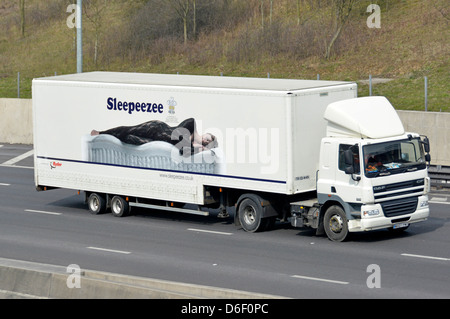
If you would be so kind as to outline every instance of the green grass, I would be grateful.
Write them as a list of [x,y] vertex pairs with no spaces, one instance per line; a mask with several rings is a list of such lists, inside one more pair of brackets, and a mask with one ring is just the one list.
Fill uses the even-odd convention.
[[[236,45],[246,45],[241,39],[246,29],[248,37],[258,33],[259,10],[250,13],[247,21],[230,29],[200,35],[197,41],[190,41],[186,48],[181,43],[172,45],[155,56],[146,51],[134,52],[126,47],[117,47],[125,36],[126,23],[133,14],[132,6],[139,7],[138,2],[111,1],[104,16],[104,29],[101,35],[100,62],[95,66],[93,62],[93,26],[87,20],[84,25],[84,72],[97,70],[163,73],[218,75],[222,72],[225,76],[266,77],[268,73],[274,78],[316,79],[319,73],[322,80],[341,80],[358,82],[358,96],[369,96],[369,87],[361,80],[367,80],[370,74],[374,77],[390,78],[389,82],[373,85],[373,95],[385,95],[397,109],[412,110],[424,110],[424,76],[428,76],[428,111],[450,112],[449,102],[450,64],[450,34],[447,20],[426,0],[379,0],[374,2],[382,6],[382,28],[378,30],[368,29],[365,24],[368,15],[365,11],[366,4],[359,1],[351,20],[341,36],[339,49],[327,62],[321,53],[300,57],[287,53],[271,54],[260,52],[253,47],[245,48],[257,56],[246,56],[243,61],[235,61],[229,56]],[[20,89],[22,98],[31,98],[31,82],[33,78],[76,72],[76,54],[74,44],[74,30],[67,29],[66,22],[67,15],[63,12],[41,21],[30,19],[24,39],[19,33],[17,22],[17,0],[3,0],[7,9],[0,8],[0,27],[7,31],[0,34],[0,97],[17,97],[17,72],[21,73]],[[295,19],[292,13],[286,16],[288,1],[275,2],[275,11],[284,24],[292,24]],[[30,12],[37,4],[41,10],[51,10],[51,0],[47,8],[39,0],[28,0]],[[317,46],[322,42],[321,34],[318,29]],[[327,14],[316,15],[316,19],[327,19]],[[437,0],[437,5],[442,5],[445,1]],[[305,12],[314,17],[313,12]]]
[[[427,98],[428,101],[427,110],[437,112],[450,112],[450,107],[449,103],[450,97],[449,92],[450,75],[448,63],[432,68],[433,72],[427,72],[419,71],[407,76],[403,76],[386,83],[375,84],[372,89],[372,94],[386,96],[397,109],[408,110],[416,110],[425,111],[425,76],[427,76],[428,87]],[[359,84],[358,96],[369,96],[369,86],[366,84]]]

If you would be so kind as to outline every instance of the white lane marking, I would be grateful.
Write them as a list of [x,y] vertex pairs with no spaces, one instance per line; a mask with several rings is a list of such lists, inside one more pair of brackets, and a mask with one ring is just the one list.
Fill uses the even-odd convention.
[[4,146],[5,145],[0,145],[0,148]]
[[89,246],[91,247],[86,247],[87,249],[103,251],[108,252],[123,254],[131,254],[131,252],[125,251],[116,250],[103,248],[99,247],[95,247]]
[[409,254],[403,253],[402,256],[411,257],[427,259],[437,260],[444,261],[450,261],[450,258],[437,257],[421,255]]
[[54,215],[62,215],[62,213],[51,212],[45,211],[34,210],[28,209],[23,210],[26,212],[35,213],[43,214]]
[[301,279],[311,280],[316,281],[320,281],[325,282],[338,284],[345,285],[349,284],[349,282],[339,281],[326,279],[313,277],[303,276],[298,275],[294,275],[290,277]]
[[[29,294],[17,292],[8,291],[6,290],[1,290],[0,288],[0,293],[2,293],[8,296],[13,296],[24,297],[28,299],[48,299],[47,297],[43,297]],[[0,147],[2,146],[1,144]]]
[[34,167],[21,166],[17,165],[10,165],[0,164],[0,167],[16,168],[29,169],[34,169]]
[[450,202],[438,201],[430,200],[429,203],[435,204],[439,204],[450,205]]
[[0,186],[11,186],[11,184],[1,183],[0,182]]
[[445,202],[447,201],[447,197],[433,197],[429,200],[433,202],[435,201],[440,202]]
[[233,235],[233,233],[223,232],[214,231],[198,229],[192,228],[188,228],[187,230],[191,231],[200,232],[216,234],[225,235]]
[[27,152],[14,158],[7,161],[2,164],[3,165],[13,165],[22,160],[28,157],[33,155],[34,154],[34,150],[31,150]]

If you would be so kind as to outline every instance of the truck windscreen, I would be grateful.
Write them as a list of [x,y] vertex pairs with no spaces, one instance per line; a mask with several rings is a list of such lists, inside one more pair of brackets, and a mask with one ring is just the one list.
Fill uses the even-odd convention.
[[418,170],[426,168],[426,164],[425,157],[421,141],[417,138],[408,139],[363,146],[364,162],[364,171],[366,176],[370,178],[375,177]]

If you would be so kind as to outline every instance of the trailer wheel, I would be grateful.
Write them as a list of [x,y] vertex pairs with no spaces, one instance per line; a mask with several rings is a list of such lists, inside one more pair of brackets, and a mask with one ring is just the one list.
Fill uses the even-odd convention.
[[325,213],[324,218],[324,226],[325,232],[330,240],[338,242],[342,242],[347,238],[348,234],[348,228],[347,219],[344,210],[339,206],[335,205],[328,208]]
[[124,217],[128,215],[129,211],[129,205],[128,203],[123,197],[119,196],[114,196],[111,200],[110,207],[111,205],[111,211],[114,216],[119,217]]
[[106,211],[106,202],[105,198],[100,195],[96,193],[91,193],[88,198],[87,202],[90,213],[95,215],[103,213]]
[[254,199],[250,198],[246,198],[240,203],[238,212],[239,218],[240,223],[244,230],[248,232],[256,232],[260,229],[262,218],[262,206],[257,203]]

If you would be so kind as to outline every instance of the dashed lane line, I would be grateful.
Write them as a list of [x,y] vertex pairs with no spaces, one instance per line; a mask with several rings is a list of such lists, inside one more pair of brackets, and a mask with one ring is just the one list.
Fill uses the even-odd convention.
[[214,231],[199,229],[192,228],[188,228],[187,230],[197,232],[209,233],[214,234],[227,235],[229,236],[234,234],[232,233],[224,232]]
[[422,255],[411,254],[403,253],[400,255],[407,257],[412,257],[417,258],[428,259],[444,261],[450,261],[450,258],[438,257]]
[[104,248],[98,247],[89,246],[91,247],[85,247],[88,249],[101,251],[114,253],[123,254],[131,254],[131,252],[125,251],[116,250]]
[[305,276],[295,275],[294,275],[290,277],[292,277],[293,278],[304,279],[308,280],[325,282],[330,283],[345,285],[349,284],[349,282],[333,280],[321,278]]
[[36,210],[27,209],[23,210],[26,212],[33,213],[43,214],[52,215],[62,215],[62,213],[60,213],[44,211]]

